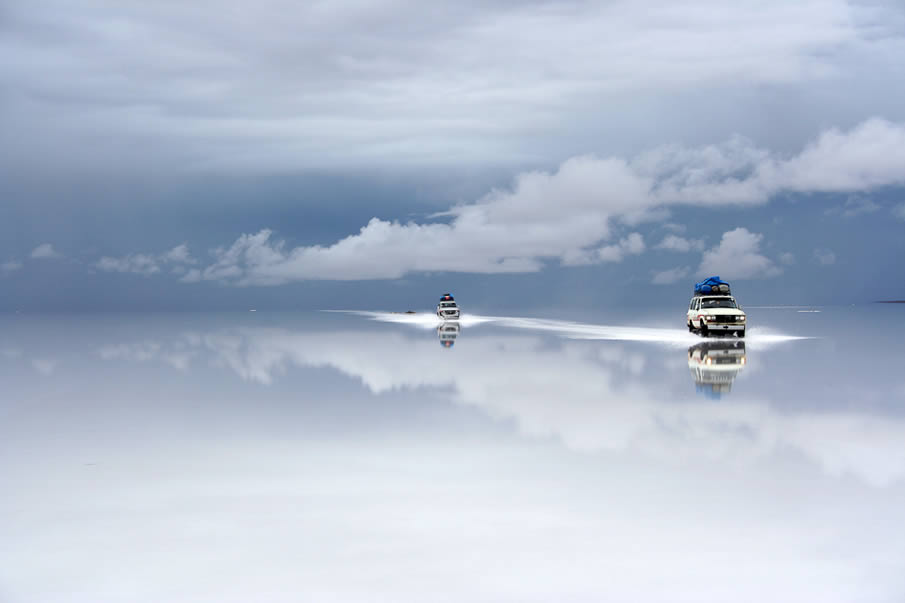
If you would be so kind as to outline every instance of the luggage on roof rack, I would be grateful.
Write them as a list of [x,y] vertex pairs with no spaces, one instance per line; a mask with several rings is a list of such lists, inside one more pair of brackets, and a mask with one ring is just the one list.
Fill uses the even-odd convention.
[[724,281],[718,276],[713,276],[694,285],[694,296],[709,295],[730,295],[731,293],[729,283]]
[[454,297],[451,294],[447,293],[439,299],[441,300],[439,301],[454,301]]

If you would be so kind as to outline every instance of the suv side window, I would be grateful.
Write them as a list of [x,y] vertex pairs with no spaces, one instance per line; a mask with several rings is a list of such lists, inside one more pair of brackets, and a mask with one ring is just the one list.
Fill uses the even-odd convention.
[[694,308],[694,304],[695,300],[693,298],[690,302],[689,306],[689,310],[693,310]]
[[700,305],[701,299],[699,298],[698,297],[695,301],[693,310],[698,310],[700,309]]

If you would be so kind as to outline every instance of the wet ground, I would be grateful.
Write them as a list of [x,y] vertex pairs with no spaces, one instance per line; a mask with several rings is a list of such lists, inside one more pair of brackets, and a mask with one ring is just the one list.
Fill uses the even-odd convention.
[[549,313],[543,318],[465,314],[459,323],[439,323],[432,314],[346,313],[72,316],[10,315],[0,318],[0,600],[7,601],[685,601],[901,601],[905,596],[905,307],[872,305],[840,308],[748,308],[749,336],[703,339],[682,328],[682,315],[605,312],[578,320]]

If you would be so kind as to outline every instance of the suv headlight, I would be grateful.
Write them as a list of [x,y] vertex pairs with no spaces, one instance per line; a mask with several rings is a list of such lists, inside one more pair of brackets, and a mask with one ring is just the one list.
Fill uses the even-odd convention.
[[738,321],[740,322],[744,322],[746,320],[746,316],[745,315],[741,315],[738,317]]

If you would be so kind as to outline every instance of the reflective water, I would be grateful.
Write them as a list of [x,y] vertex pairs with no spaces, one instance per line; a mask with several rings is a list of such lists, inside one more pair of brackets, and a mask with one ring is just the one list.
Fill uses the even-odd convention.
[[438,324],[430,315],[328,313],[215,315],[0,317],[0,600],[6,602],[105,601],[902,601],[905,595],[905,306],[864,306],[849,308],[747,308],[752,327],[747,339],[704,340],[677,327],[683,316],[599,316],[590,321],[464,316],[461,323]]

